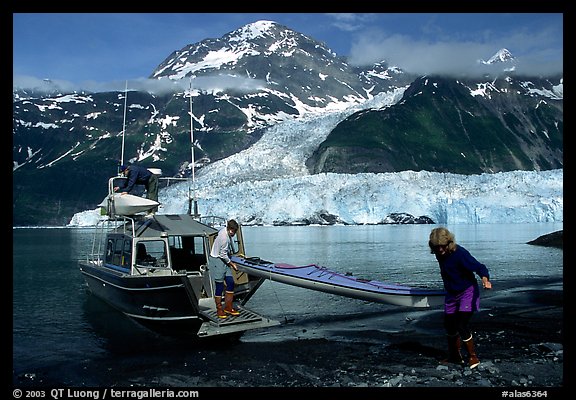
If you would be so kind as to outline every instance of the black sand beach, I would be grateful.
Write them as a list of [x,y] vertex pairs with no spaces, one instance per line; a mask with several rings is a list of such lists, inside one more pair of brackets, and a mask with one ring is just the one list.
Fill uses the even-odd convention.
[[[309,389],[312,393],[321,388],[331,393],[332,388],[346,389],[361,388],[488,388],[525,390],[536,388],[550,392],[564,388],[563,327],[563,281],[557,278],[503,282],[493,281],[494,290],[482,292],[482,310],[473,317],[471,324],[481,365],[472,370],[466,367],[440,365],[439,361],[445,356],[445,340],[441,309],[430,310],[398,308],[388,312],[357,316],[343,316],[342,325],[335,321],[323,321],[320,315],[315,324],[288,323],[274,329],[281,330],[281,340],[260,342],[257,337],[244,336],[237,342],[205,345],[199,348],[194,344],[183,341],[164,349],[155,348],[153,354],[143,362],[141,355],[145,348],[139,349],[137,358],[129,353],[112,363],[94,361],[36,372],[33,377],[13,376],[14,386],[50,386],[142,388],[202,388],[199,394],[231,390],[238,392],[255,390],[261,394],[278,390]],[[323,331],[328,324],[330,333]]]
[[[134,385],[244,387],[433,387],[557,387],[563,385],[563,325],[562,282],[541,282],[492,292],[484,300],[483,311],[478,313],[471,324],[474,330],[478,354],[482,362],[475,370],[455,366],[439,366],[439,362],[445,355],[445,338],[443,332],[441,311],[415,313],[407,311],[404,325],[397,332],[367,331],[359,333],[355,342],[320,339],[303,339],[281,343],[243,343],[238,346],[252,347],[253,359],[236,359],[234,346],[221,355],[216,348],[213,354],[214,366],[200,369],[190,366],[188,370],[172,366],[169,361],[163,371],[144,380],[134,379],[129,382]],[[375,337],[380,337],[386,345],[374,344]],[[397,321],[402,313],[389,317]]]

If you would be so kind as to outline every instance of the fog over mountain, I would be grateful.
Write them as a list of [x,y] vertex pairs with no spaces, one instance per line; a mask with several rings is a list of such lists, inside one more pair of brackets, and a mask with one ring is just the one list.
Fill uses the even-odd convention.
[[[482,61],[487,57],[494,58],[494,44],[480,42],[449,40],[432,43],[425,41],[414,41],[407,37],[400,35],[387,35],[380,32],[371,37],[362,37],[351,50],[349,60],[352,65],[365,65],[385,59],[391,65],[398,65],[407,73],[419,75],[439,75],[457,78],[470,78],[481,77],[488,73],[495,73],[494,62],[487,63]],[[533,76],[561,74],[563,70],[562,59],[553,58],[543,50],[527,51],[520,57],[515,58],[516,69],[519,74]],[[501,41],[511,48],[513,53],[517,53],[514,49],[517,43],[519,49],[523,47],[520,43],[523,39],[519,37],[503,38]],[[505,71],[509,67],[503,63],[501,71]]]

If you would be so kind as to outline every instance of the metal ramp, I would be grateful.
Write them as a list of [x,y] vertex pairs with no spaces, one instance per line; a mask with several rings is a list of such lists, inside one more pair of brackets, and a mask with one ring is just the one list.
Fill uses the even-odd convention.
[[235,316],[229,315],[226,319],[222,319],[218,318],[217,314],[216,309],[211,309],[198,312],[203,316],[207,318],[211,321],[216,323],[221,326],[223,326],[241,323],[261,321],[263,318],[262,316],[244,308],[235,305],[235,309],[239,311],[240,315]]
[[252,311],[242,307],[234,306],[241,313],[237,316],[233,316],[229,315],[226,319],[219,319],[215,309],[203,310],[199,312],[200,315],[208,320],[204,322],[198,332],[198,337],[205,337],[242,332],[248,330],[281,325],[279,321],[268,319]]

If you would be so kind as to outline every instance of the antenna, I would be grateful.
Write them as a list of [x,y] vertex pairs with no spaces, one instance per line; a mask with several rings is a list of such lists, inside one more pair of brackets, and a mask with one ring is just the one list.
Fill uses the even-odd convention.
[[196,198],[195,175],[195,168],[194,145],[195,147],[194,140],[193,122],[194,118],[193,116],[192,85],[192,78],[190,78],[190,97],[189,101],[190,113],[190,129],[191,151],[191,157],[192,179],[192,197],[190,200],[189,209],[189,213],[192,213],[192,203],[194,211],[192,215],[195,217],[199,216],[198,210],[198,206]]
[[[195,189],[195,167],[194,146],[194,142],[193,119],[193,112],[192,89],[192,81],[190,78],[190,98],[189,102],[190,110],[190,125],[191,147],[191,151],[192,173],[192,179],[194,186],[193,184],[194,191]],[[195,191],[194,193],[194,198],[195,196]]]
[[124,107],[123,122],[122,137],[121,156],[121,160],[120,164],[124,166],[124,157],[125,137],[126,122],[127,102],[127,82],[126,80],[125,89]]

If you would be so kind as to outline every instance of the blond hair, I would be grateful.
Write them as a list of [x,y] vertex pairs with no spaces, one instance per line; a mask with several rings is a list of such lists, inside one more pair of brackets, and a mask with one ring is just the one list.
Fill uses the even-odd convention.
[[455,251],[457,247],[454,234],[450,232],[447,228],[443,227],[439,227],[432,230],[430,234],[428,243],[432,254],[436,246],[447,246],[447,251],[451,252]]

